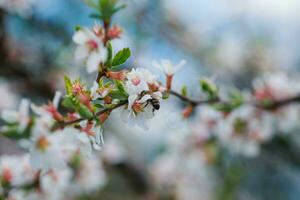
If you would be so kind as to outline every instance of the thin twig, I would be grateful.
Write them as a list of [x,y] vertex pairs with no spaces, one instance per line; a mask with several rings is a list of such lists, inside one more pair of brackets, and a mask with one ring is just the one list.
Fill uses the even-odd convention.
[[[278,100],[273,101],[266,105],[262,104],[262,102],[256,101],[250,101],[244,102],[244,103],[252,105],[262,109],[269,110],[273,110],[278,108],[284,106],[294,103],[300,102],[300,94],[298,94],[298,95],[284,99]],[[204,104],[212,104],[219,103],[226,104],[230,102],[228,102],[222,101],[222,100],[218,98],[210,100],[198,100],[192,99],[186,96],[184,96],[179,93],[175,91],[171,90],[169,93],[174,96],[185,102],[186,102],[194,106],[198,106]]]
[[[80,118],[75,120],[69,121],[57,122],[52,128],[51,130],[54,131],[60,128],[63,128],[70,125],[78,123],[84,120],[87,120],[84,118]],[[123,101],[109,108],[104,109],[96,113],[95,116],[100,116],[102,114],[113,111],[114,110],[127,104],[128,103],[127,99],[126,101]]]
[[200,105],[203,104],[222,103],[221,102],[219,98],[208,100],[198,100],[192,99],[186,96],[184,96],[179,93],[175,91],[171,90],[169,93],[174,96],[180,99],[181,100],[186,102],[194,106]]

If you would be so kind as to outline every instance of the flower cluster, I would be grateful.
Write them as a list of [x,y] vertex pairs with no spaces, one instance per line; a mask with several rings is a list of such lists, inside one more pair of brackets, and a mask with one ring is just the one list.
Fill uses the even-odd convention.
[[[300,111],[299,106],[290,104],[282,107],[271,106],[274,102],[281,103],[292,97],[297,97],[299,90],[299,83],[291,77],[287,81],[287,75],[279,73],[258,78],[253,81],[253,93],[240,94],[228,101],[212,105],[201,105],[194,109],[195,114],[194,118],[182,132],[189,132],[178,139],[179,136],[172,137],[167,141],[165,149],[169,149],[156,158],[149,168],[152,180],[157,187],[157,191],[163,195],[169,195],[173,198],[184,199],[216,199],[215,193],[218,180],[215,176],[220,163],[225,159],[228,165],[235,158],[240,156],[251,158],[259,156],[264,144],[270,143],[277,137],[286,137],[294,130],[299,130]],[[244,104],[234,103],[233,99],[236,101],[241,98],[239,95],[243,96]],[[228,100],[231,98],[222,96],[222,99]],[[254,106],[252,102],[258,102]],[[189,184],[192,178],[193,184]],[[230,159],[226,159],[229,154]],[[293,82],[292,86],[288,85]]]
[[[167,87],[158,81],[156,76],[146,69],[139,68],[128,70],[119,68],[130,56],[130,51],[127,47],[114,54],[110,41],[121,37],[122,30],[118,25],[111,26],[105,19],[103,27],[97,23],[91,29],[86,27],[77,27],[73,40],[76,44],[75,59],[85,66],[88,73],[97,73],[97,78],[91,87],[84,83],[80,79],[74,80],[65,77],[66,95],[63,96],[61,92],[56,92],[54,99],[47,104],[40,106],[35,105],[27,99],[23,99],[17,111],[5,110],[0,113],[4,124],[1,128],[2,134],[12,139],[18,140],[19,144],[27,153],[24,159],[24,166],[20,165],[20,169],[12,169],[13,163],[21,158],[15,157],[3,157],[2,194],[9,199],[41,199],[43,194],[43,199],[59,199],[64,196],[66,189],[74,188],[74,194],[79,194],[84,190],[88,190],[102,183],[101,179],[93,180],[96,169],[99,165],[94,166],[93,150],[100,150],[104,143],[103,131],[102,127],[114,109],[122,107],[121,118],[130,126],[139,126],[144,129],[148,129],[148,122],[160,108],[160,102],[164,96],[168,96],[174,74],[186,61],[182,61],[178,66],[173,66],[169,60],[163,60],[161,64],[155,63],[154,65],[160,68],[166,76]],[[51,184],[57,186],[57,192],[50,192],[49,189]],[[77,180],[71,184],[67,183],[75,178]],[[75,162],[80,158],[80,166]],[[28,179],[22,179],[25,173]],[[30,193],[25,192],[29,187]],[[84,172],[80,173],[81,167]],[[115,6],[113,2],[110,6]]]
[[30,156],[26,154],[19,156],[2,156],[0,160],[0,169],[1,193],[4,193],[7,197],[7,199],[20,200],[37,200],[39,199],[56,200],[74,197],[87,193],[99,190],[103,186],[106,181],[105,173],[104,173],[100,159],[94,156],[89,158],[83,157],[76,155],[70,160],[69,167],[62,170],[51,170],[47,172],[42,172],[33,168],[30,163]]

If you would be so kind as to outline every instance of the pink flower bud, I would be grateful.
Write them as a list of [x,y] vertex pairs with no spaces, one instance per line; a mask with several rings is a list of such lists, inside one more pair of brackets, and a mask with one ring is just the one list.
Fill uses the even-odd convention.
[[108,37],[111,39],[120,38],[121,34],[122,34],[122,30],[120,26],[116,26],[117,25],[113,26],[113,27],[109,29],[108,33]]
[[126,76],[126,72],[128,71],[122,70],[124,71],[120,71],[116,72],[112,71],[107,72],[107,77],[115,80],[119,80],[121,81],[125,80]]
[[183,110],[182,114],[185,119],[189,118],[191,115],[194,109],[193,105],[189,104],[191,105],[189,105]]

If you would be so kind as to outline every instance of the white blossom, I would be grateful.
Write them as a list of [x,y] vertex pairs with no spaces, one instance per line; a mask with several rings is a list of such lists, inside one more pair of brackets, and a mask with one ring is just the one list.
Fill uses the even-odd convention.
[[41,192],[37,193],[37,197],[41,199],[52,200],[63,200],[64,198],[65,193],[72,179],[72,172],[70,168],[63,168],[65,169],[53,170],[50,171],[45,174],[41,174],[40,177],[40,188]]
[[[286,75],[288,74],[276,72],[278,73],[265,75],[262,77],[258,78],[253,81],[254,93],[254,97],[258,100],[278,101],[290,98],[299,95],[300,85],[297,77],[291,76]],[[292,105],[287,105],[276,109],[271,112],[275,121],[276,121],[275,125],[279,132],[284,133],[288,133],[299,128],[300,113],[300,109],[299,105],[290,104]]]
[[66,162],[63,150],[64,144],[65,146],[64,141],[62,141],[60,136],[54,133],[51,133],[48,129],[44,124],[43,122],[37,122],[37,123],[34,128],[33,131],[32,135],[30,139],[31,144],[29,149],[31,162],[33,168],[36,169],[41,169],[45,171],[52,169],[62,168],[66,167]]
[[77,30],[73,37],[73,41],[78,45],[75,52],[75,60],[80,61],[84,61],[86,65],[88,73],[92,73],[97,71],[100,63],[106,61],[107,57],[107,50],[104,46],[102,40],[91,30],[87,28],[79,28],[81,29]]
[[103,168],[101,161],[101,159],[95,155],[94,155],[90,157],[82,157],[80,161],[80,165],[78,170],[74,175],[74,182],[68,186],[68,195],[73,196],[85,194],[89,194],[92,192],[98,191],[106,182],[106,175]]
[[146,130],[149,128],[148,124],[148,120],[154,117],[154,108],[149,101],[152,99],[161,100],[162,96],[161,92],[157,91],[152,92],[150,86],[156,83],[156,77],[150,72],[146,69],[142,68],[132,69],[127,75],[127,79],[125,82],[125,90],[129,95],[128,100],[128,104],[127,109],[122,112],[122,120],[132,127],[136,125]]
[[104,144],[103,134],[103,130],[101,127],[94,124],[93,123],[90,127],[88,121],[84,121],[79,124],[83,127],[83,131],[81,131],[80,138],[81,141],[83,142],[87,142],[87,138],[91,146],[91,150],[93,148],[96,150],[100,150]]
[[287,74],[278,72],[273,74],[268,74],[254,80],[253,82],[254,94],[257,99],[281,100],[298,94],[300,90],[300,85],[298,79],[295,79],[291,77],[287,76]]
[[178,64],[174,65],[171,61],[166,59],[162,59],[160,62],[160,63],[156,61],[153,62],[153,65],[163,72],[164,74],[168,76],[172,76],[183,67],[186,63],[186,61],[185,60],[181,60]]
[[18,111],[6,110],[2,111],[1,116],[1,118],[5,121],[9,123],[18,123],[19,126],[18,129],[20,133],[26,129],[30,120],[29,113],[29,101],[26,99],[22,99],[21,103],[20,104],[19,109]]
[[148,81],[153,77],[149,77],[150,74],[148,70],[141,68],[137,68],[139,69],[132,69],[127,75],[127,81],[125,82],[125,86],[126,92],[130,95],[137,95],[144,91],[149,91],[149,89],[147,81]]
[[59,105],[59,101],[60,101],[62,95],[61,92],[57,91],[53,99],[52,103],[48,104],[50,105],[40,106],[36,106],[35,104],[31,104],[31,108],[34,113],[39,116],[39,121],[43,121],[44,124],[48,126],[48,129],[54,122],[55,114],[57,114],[57,109]]
[[129,96],[128,102],[128,108],[124,110],[123,111],[121,116],[123,121],[129,125],[131,127],[138,126],[144,129],[145,130],[149,129],[149,120],[154,117],[154,109],[152,105],[148,102],[152,97],[148,94],[146,95],[145,95],[139,99],[138,95],[135,95]]
[[274,133],[273,128],[273,123],[272,118],[269,114],[265,112],[249,106],[244,106],[235,110],[231,113],[223,120],[218,124],[218,131],[217,135],[220,142],[233,153],[239,154],[251,157],[255,156],[259,153],[260,149],[260,144],[264,143],[270,139]]
[[31,168],[29,160],[29,156],[30,155],[27,154],[19,156],[11,155],[2,155],[0,158],[0,176],[2,180],[8,182],[13,186],[17,187],[18,186],[23,186],[21,185],[32,183],[35,178],[36,174],[36,171]]

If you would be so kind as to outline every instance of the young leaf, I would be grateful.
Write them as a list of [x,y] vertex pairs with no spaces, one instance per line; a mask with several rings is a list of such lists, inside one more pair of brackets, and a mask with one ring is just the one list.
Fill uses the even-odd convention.
[[108,42],[107,46],[108,50],[108,60],[112,59],[113,55],[113,48],[111,42]]
[[218,90],[217,86],[213,84],[213,83],[208,80],[200,80],[200,85],[203,91],[208,95],[209,99],[213,99],[217,97],[218,95]]
[[76,102],[75,97],[73,97],[68,95],[64,97],[62,103],[62,105],[66,108],[73,110],[76,110]]
[[77,112],[79,113],[81,117],[87,119],[91,119],[93,118],[93,114],[86,106],[82,104],[78,104],[76,107]]
[[124,92],[122,92],[118,90],[113,90],[111,91],[110,91],[109,95],[112,99],[125,100],[128,98],[128,95],[123,93]]
[[66,91],[68,95],[72,94],[72,81],[66,76],[64,77],[65,81],[65,85]]
[[105,21],[110,21],[111,18],[114,13],[113,11],[115,7],[116,3],[116,0],[99,0],[99,3],[98,8],[102,16],[102,19]]
[[82,29],[81,26],[77,25],[75,27],[75,31],[78,31]]
[[84,105],[79,102],[75,97],[69,95],[65,97],[64,96],[63,103],[62,101],[63,106],[74,111],[78,112],[82,118],[89,119],[93,118],[93,113]]
[[10,138],[11,139],[18,140],[26,138],[29,138],[30,136],[30,132],[31,132],[30,130],[32,127],[31,123],[23,132],[20,132],[19,127],[18,125],[8,126],[7,126],[2,130],[1,134],[2,134],[6,137]]
[[121,50],[115,55],[115,56],[112,63],[112,66],[115,66],[120,65],[126,62],[126,60],[130,57],[131,53],[131,52],[129,48],[125,48]]
[[115,84],[116,84],[118,90],[126,96],[127,96],[127,93],[122,82],[117,80],[115,80]]
[[187,96],[187,87],[185,86],[183,86],[181,90],[181,94],[184,96]]
[[113,13],[115,13],[127,7],[125,6],[127,5],[123,4],[121,5],[120,5],[116,7],[113,9]]
[[110,68],[112,64],[113,50],[112,46],[110,42],[108,42],[107,47],[108,52],[107,61],[105,64],[105,66],[108,66],[106,67]]

